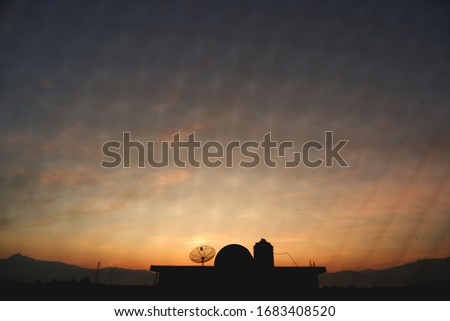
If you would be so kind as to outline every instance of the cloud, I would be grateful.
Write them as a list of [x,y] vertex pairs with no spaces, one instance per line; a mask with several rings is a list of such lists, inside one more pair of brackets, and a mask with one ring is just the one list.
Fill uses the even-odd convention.
[[171,170],[166,172],[165,172],[159,176],[157,180],[156,185],[161,188],[161,191],[163,191],[168,187],[179,185],[187,181],[190,177],[191,176],[188,171],[184,170]]
[[14,220],[10,218],[4,217],[0,217],[0,228],[7,228],[11,226],[13,223],[14,225],[15,220]]
[[198,121],[186,126],[181,127],[183,128],[167,128],[165,129],[163,134],[162,135],[162,140],[165,141],[172,141],[173,137],[176,133],[180,133],[180,139],[186,139],[188,135],[194,132],[196,133],[209,127],[209,124],[203,121]]
[[[336,252],[333,246],[346,245],[345,253],[370,247],[374,235],[384,230],[386,235],[399,231],[395,244],[410,230],[421,226],[431,234],[448,225],[449,198],[445,192],[448,188],[449,94],[446,73],[448,69],[448,19],[440,6],[425,4],[411,7],[407,0],[390,5],[358,2],[351,6],[345,4],[290,2],[285,6],[263,1],[256,6],[242,6],[227,2],[211,6],[184,5],[174,10],[165,2],[112,6],[104,1],[86,11],[70,3],[55,6],[44,3],[29,10],[20,0],[7,5],[8,17],[2,40],[16,45],[5,48],[0,100],[0,226],[10,230],[10,248],[23,241],[19,235],[26,234],[34,246],[33,236],[39,235],[54,247],[62,246],[48,235],[68,236],[73,244],[80,242],[79,233],[91,234],[98,246],[108,243],[91,231],[100,231],[122,246],[124,261],[131,258],[127,247],[133,238],[145,239],[150,235],[148,251],[173,253],[166,248],[167,237],[181,235],[186,239],[228,240],[232,237],[250,239],[269,230],[270,239],[294,246],[306,240],[308,251]],[[262,166],[251,170],[222,168],[106,169],[98,168],[102,159],[101,146],[108,140],[121,140],[123,131],[130,131],[134,140],[171,140],[178,131],[183,138],[194,131],[199,141],[261,140],[264,133],[271,131],[274,139],[294,141],[297,148],[310,139],[322,141],[325,130],[333,130],[337,139],[350,139],[342,154],[351,167],[347,169],[269,169]],[[74,246],[84,253],[91,249]]]
[[77,186],[87,184],[92,184],[98,182],[98,176],[95,172],[84,169],[71,169],[68,168],[64,169],[52,169],[43,171],[38,174],[37,181],[38,184],[48,185],[51,184],[60,184],[66,186]]
[[101,155],[101,147],[107,137],[105,132],[97,128],[76,122],[62,126],[59,124],[50,132],[46,129],[35,128],[19,129],[14,129],[0,136],[0,145],[3,151],[3,161],[7,161],[16,163],[23,162],[35,163],[56,161],[63,159],[65,162],[70,161],[74,162],[89,161],[100,159]]

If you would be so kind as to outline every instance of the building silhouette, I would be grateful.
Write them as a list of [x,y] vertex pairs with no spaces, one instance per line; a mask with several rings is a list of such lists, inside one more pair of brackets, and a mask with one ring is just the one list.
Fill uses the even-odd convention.
[[257,268],[262,269],[273,268],[274,266],[274,255],[273,246],[263,238],[260,242],[255,243],[254,248],[254,261]]
[[229,244],[222,248],[215,257],[214,266],[168,266],[154,265],[149,269],[157,273],[157,282],[156,286],[161,295],[171,299],[187,299],[192,298],[217,299],[295,299],[314,298],[319,288],[318,275],[326,272],[326,267],[278,267],[274,265],[274,255],[273,246],[263,238],[259,242],[255,243],[253,256],[247,248],[238,244]]

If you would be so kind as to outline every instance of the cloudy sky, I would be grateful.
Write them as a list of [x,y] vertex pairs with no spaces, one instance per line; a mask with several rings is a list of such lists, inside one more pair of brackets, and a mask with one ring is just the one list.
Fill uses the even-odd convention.
[[[380,268],[427,257],[450,257],[450,183],[449,179],[450,113],[450,41],[449,5],[441,1],[18,1],[3,3],[0,18],[0,258],[19,252],[39,259],[63,261],[88,267],[111,266],[146,269],[152,264],[190,264],[189,251],[196,246],[206,244],[218,249],[230,243],[238,243],[250,248],[263,237],[273,244],[276,253],[289,253],[297,265],[308,265],[310,259],[330,270]],[[275,169],[261,164],[255,168],[208,168],[178,167],[171,163],[167,168],[138,168],[134,152],[131,168],[101,169],[103,143],[112,140],[121,141],[123,132],[130,132],[134,141],[168,141],[179,131],[184,138],[193,131],[200,142],[261,141],[269,131],[275,141],[294,141],[296,151],[310,139],[324,143],[325,131],[333,131],[335,140],[349,140],[340,153],[350,167],[330,166],[285,168],[280,162]],[[276,265],[295,265],[288,255],[275,255]]]

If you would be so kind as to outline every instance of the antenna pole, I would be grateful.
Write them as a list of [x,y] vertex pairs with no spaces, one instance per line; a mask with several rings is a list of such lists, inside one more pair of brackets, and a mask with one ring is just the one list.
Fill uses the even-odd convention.
[[95,277],[95,282],[97,285],[98,281],[99,273],[101,263],[99,260],[97,267],[97,269]]

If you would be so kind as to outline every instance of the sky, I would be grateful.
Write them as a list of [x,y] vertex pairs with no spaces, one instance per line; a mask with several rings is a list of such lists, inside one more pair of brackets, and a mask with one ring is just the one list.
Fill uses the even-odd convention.
[[[91,268],[113,266],[143,270],[157,264],[190,265],[189,254],[194,247],[207,244],[218,251],[227,244],[238,243],[253,251],[253,245],[263,237],[274,246],[276,266],[308,266],[310,260],[332,272],[347,269],[383,268],[419,259],[450,256],[450,182],[449,178],[450,114],[449,4],[442,1],[24,1],[3,1],[0,19],[0,258],[19,252],[38,259],[60,261]],[[136,149],[132,151],[131,167],[102,168],[102,145],[109,141],[122,141],[124,132],[129,132],[134,141],[153,141],[156,147],[179,132],[182,140],[193,132],[199,142],[217,141],[224,146],[232,140],[261,142],[268,132],[276,142],[292,141],[297,152],[306,141],[317,141],[324,144],[326,131],[333,132],[334,142],[348,141],[339,153],[349,165],[286,168],[281,160],[274,169],[261,162],[256,168],[239,168],[239,154],[231,167],[177,167],[172,161],[166,168],[138,167]],[[316,151],[311,157],[323,157],[323,151]]]

